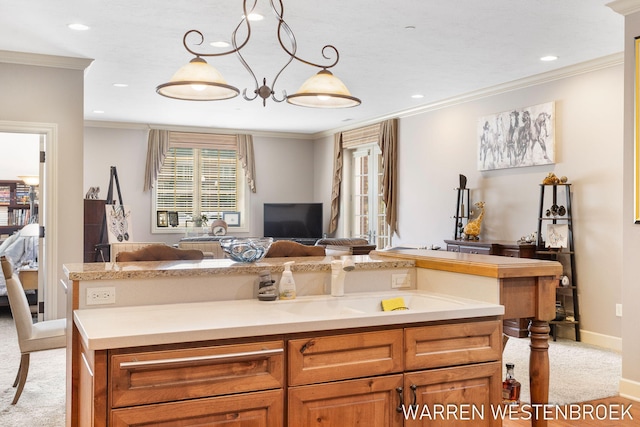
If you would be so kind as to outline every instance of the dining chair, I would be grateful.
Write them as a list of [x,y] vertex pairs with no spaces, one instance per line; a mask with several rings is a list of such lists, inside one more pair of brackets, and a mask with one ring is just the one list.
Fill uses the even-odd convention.
[[13,270],[13,266],[7,258],[2,256],[0,261],[6,282],[7,291],[11,311],[16,327],[19,347],[21,355],[20,364],[13,387],[17,387],[12,406],[17,403],[25,385],[28,373],[31,353],[41,351],[66,347],[66,319],[61,319],[38,322],[34,324],[26,295],[17,275]]

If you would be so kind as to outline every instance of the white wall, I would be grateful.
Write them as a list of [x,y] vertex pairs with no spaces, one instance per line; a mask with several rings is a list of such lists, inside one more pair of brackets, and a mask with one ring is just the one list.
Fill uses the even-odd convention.
[[[625,17],[625,87],[624,110],[624,200],[623,209],[620,216],[623,226],[621,237],[623,248],[623,280],[622,295],[624,303],[623,308],[622,327],[623,347],[622,379],[620,383],[620,393],[640,401],[640,334],[637,329],[640,322],[640,284],[638,279],[640,275],[640,224],[634,224],[635,187],[634,162],[636,145],[635,126],[638,119],[635,104],[636,100],[635,83],[635,39],[640,33],[640,10]],[[640,2],[636,2],[636,10],[640,9]]]
[[[47,300],[56,303],[45,314],[45,318],[63,317],[65,313],[64,294],[58,282],[64,278],[62,264],[82,261],[82,160],[83,95],[84,69],[91,61],[26,54],[14,55],[10,52],[3,52],[0,61],[0,114],[2,131],[11,131],[12,123],[19,127],[28,128],[30,123],[55,128],[56,141],[47,141],[56,145],[57,162],[48,162],[47,184],[59,191],[48,194],[47,205],[54,207],[47,220],[47,244],[51,245],[50,258],[55,260],[51,268],[44,271],[48,279],[46,284]],[[16,63],[23,59],[31,65]],[[39,63],[56,65],[33,65]]]
[[[151,234],[151,192],[142,192],[147,145],[147,129],[133,126],[129,128],[101,127],[96,123],[85,126],[84,172],[83,185],[85,193],[91,186],[100,186],[100,199],[106,199],[110,175],[110,166],[116,166],[124,204],[131,206],[133,219],[133,235],[135,241],[163,241],[171,244],[177,242],[183,235],[173,233]],[[268,202],[308,202],[319,201],[313,198],[314,166],[313,141],[293,136],[274,136],[254,135],[254,149],[256,161],[256,193],[250,195],[250,233],[231,233],[235,236],[263,236],[262,204]],[[117,192],[114,185],[113,196],[117,199]],[[199,131],[213,131],[210,129],[200,129]]]
[[[399,234],[393,241],[394,245],[444,245],[443,240],[453,238],[458,174],[467,175],[472,201],[486,201],[486,212],[481,235],[483,239],[516,241],[519,237],[536,231],[540,190],[539,185],[548,172],[567,176],[572,184],[577,273],[582,320],[583,340],[613,347],[620,347],[621,319],[615,316],[615,303],[621,303],[622,270],[621,223],[622,193],[623,66],[619,63],[607,68],[471,101],[433,111],[399,118],[398,175]],[[476,165],[477,151],[476,125],[478,117],[555,100],[556,118],[556,165],[479,172]],[[316,162],[325,169],[317,172],[318,180],[328,181],[333,138],[326,136],[317,140],[316,154],[326,156]],[[316,188],[328,202],[330,191],[329,183],[316,183]]]

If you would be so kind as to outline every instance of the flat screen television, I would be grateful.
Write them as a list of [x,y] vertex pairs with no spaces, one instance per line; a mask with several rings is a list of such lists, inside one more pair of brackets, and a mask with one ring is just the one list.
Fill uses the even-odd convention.
[[264,203],[264,236],[269,237],[289,239],[310,238],[319,238],[322,236],[323,214],[323,207],[322,203]]

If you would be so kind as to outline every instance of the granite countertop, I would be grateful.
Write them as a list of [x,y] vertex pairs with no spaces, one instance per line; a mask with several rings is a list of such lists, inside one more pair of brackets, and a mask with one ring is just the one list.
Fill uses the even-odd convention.
[[[283,262],[296,261],[291,267],[292,272],[322,272],[331,270],[331,261],[342,257],[325,256],[315,257],[266,258],[256,263],[243,263],[235,262],[229,259],[206,259],[199,261],[162,261],[66,264],[62,267],[69,280],[101,280],[170,277],[251,274],[257,274],[261,271],[267,270],[273,273],[281,273],[283,269]],[[353,255],[355,270],[368,270],[415,267],[415,261],[408,259],[395,259],[378,256],[360,255]]]
[[[504,306],[495,304],[415,290],[347,294],[341,298],[324,295],[301,297],[294,300],[265,302],[252,299],[138,306],[74,310],[74,321],[85,346],[91,350],[97,350],[235,338],[364,327],[385,326],[424,322],[504,315]],[[402,296],[408,310],[382,311],[380,305],[382,300]]]

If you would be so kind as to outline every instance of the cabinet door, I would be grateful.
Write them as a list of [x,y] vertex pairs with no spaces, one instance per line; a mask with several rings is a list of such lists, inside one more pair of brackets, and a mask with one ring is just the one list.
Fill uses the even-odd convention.
[[397,410],[401,406],[400,395],[403,378],[402,374],[387,376],[343,381],[331,383],[292,387],[288,390],[288,427],[337,427],[356,426],[379,427],[399,427],[403,425],[403,414]]
[[225,426],[260,427],[283,427],[283,390],[273,390],[271,391],[259,392],[212,398],[190,400],[179,402],[149,405],[111,410],[110,427],[152,426],[157,427],[175,427],[202,426],[217,427]]
[[403,368],[403,329],[376,332],[369,332],[295,339],[288,341],[288,359],[289,385],[300,385],[402,372]]
[[415,372],[405,374],[404,391],[407,405],[415,402],[414,416],[408,415],[404,426],[437,426],[456,427],[460,426],[471,427],[497,427],[502,425],[501,416],[494,416],[493,410],[501,404],[501,364],[496,362]]

